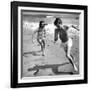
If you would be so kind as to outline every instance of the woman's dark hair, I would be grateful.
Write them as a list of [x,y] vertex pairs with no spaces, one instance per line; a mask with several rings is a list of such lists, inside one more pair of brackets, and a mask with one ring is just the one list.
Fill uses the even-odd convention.
[[57,25],[57,23],[62,24],[62,20],[60,18],[56,18],[54,22],[54,25]]
[[43,26],[42,25],[42,23],[46,23],[44,21],[40,21],[39,23],[39,27]]

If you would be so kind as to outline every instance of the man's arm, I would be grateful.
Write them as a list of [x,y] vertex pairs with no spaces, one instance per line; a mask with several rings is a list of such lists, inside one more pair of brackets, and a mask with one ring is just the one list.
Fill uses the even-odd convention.
[[67,30],[70,28],[66,25],[63,25],[64,30],[68,31]]
[[54,34],[54,45],[58,39],[58,31],[59,30],[55,29]]
[[73,28],[79,31],[79,29],[73,25],[72,26]]

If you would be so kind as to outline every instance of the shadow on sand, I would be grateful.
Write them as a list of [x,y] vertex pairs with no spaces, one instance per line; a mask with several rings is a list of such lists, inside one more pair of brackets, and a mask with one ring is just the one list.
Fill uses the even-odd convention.
[[67,64],[71,64],[69,62],[65,62],[67,63],[59,64],[47,65],[38,66],[36,65],[35,67],[27,69],[29,70],[27,71],[31,71],[35,70],[37,71],[33,74],[36,75],[39,71],[40,69],[51,68],[53,73],[57,75],[66,74],[73,74],[73,72],[68,72],[64,71],[66,72],[63,71],[59,72],[58,69],[58,67],[63,66]]
[[42,51],[38,50],[40,51],[34,51],[26,52],[22,55],[26,57],[27,57],[28,54],[32,54],[34,56],[40,56],[41,55],[40,52]]

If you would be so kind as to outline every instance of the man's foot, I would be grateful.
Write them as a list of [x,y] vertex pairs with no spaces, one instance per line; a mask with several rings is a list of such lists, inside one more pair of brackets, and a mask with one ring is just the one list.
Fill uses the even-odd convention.
[[75,72],[79,71],[78,70],[75,64],[74,67]]

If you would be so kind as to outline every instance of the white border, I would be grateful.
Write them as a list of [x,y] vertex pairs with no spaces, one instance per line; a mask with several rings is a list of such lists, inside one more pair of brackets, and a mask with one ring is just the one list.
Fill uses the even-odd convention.
[[[84,38],[84,11],[82,10],[68,9],[59,9],[45,8],[40,8],[36,7],[38,8],[34,7],[18,7],[18,83],[27,83],[38,82],[53,81],[57,81],[72,80],[79,80],[84,79],[84,44],[83,46]],[[45,76],[31,77],[26,77],[21,79],[21,9],[24,10],[29,10],[44,11],[50,11],[65,12],[72,12],[77,13],[75,12],[80,13],[81,13],[80,16],[80,39],[79,43],[80,41],[80,47],[79,45],[80,49],[80,68],[79,66],[80,74],[78,75],[62,75],[58,76],[60,75],[56,76]]]

